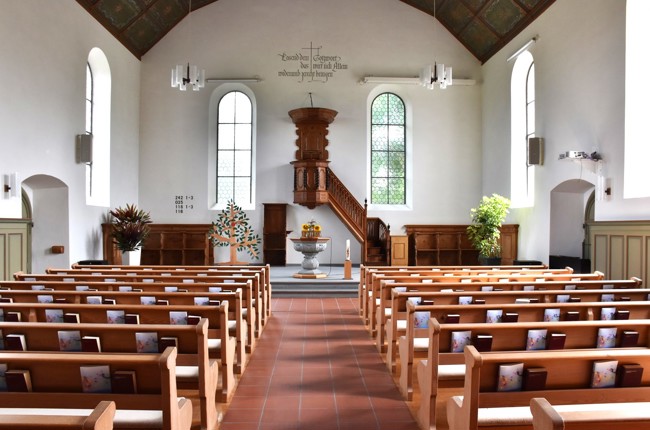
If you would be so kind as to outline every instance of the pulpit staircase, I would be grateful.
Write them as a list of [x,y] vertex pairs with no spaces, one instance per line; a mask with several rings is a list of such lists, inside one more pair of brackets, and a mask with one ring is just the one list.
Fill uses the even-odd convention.
[[288,113],[297,128],[297,143],[296,160],[291,163],[294,167],[294,202],[311,208],[324,204],[328,205],[356,239],[362,246],[361,264],[390,265],[390,227],[378,218],[367,218],[367,201],[362,206],[349,190],[329,167],[326,135],[328,127],[338,112],[328,109],[311,107],[292,110]]

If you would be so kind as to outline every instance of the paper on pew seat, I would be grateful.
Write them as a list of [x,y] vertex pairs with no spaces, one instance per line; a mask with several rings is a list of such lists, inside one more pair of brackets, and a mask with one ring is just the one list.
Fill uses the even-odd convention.
[[429,339],[427,338],[414,338],[413,342],[415,351],[427,351],[429,346]]
[[438,380],[463,380],[465,376],[466,370],[466,366],[463,364],[452,364],[448,365],[439,365],[438,370]]
[[177,378],[184,379],[197,379],[199,376],[199,370],[198,366],[180,366],[176,365],[176,374]]

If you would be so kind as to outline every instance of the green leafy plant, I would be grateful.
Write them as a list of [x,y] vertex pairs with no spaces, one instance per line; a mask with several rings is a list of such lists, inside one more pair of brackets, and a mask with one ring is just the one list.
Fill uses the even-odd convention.
[[208,230],[208,235],[213,245],[223,247],[230,246],[230,260],[227,264],[244,264],[237,260],[237,251],[245,251],[250,255],[256,259],[259,254],[259,246],[260,238],[252,229],[249,224],[249,220],[246,214],[240,207],[235,204],[234,200],[229,200],[227,206],[218,216],[216,221],[212,223],[212,227]]
[[497,194],[492,194],[492,197],[484,196],[477,207],[471,209],[472,223],[467,229],[468,236],[474,246],[479,252],[480,256],[489,258],[500,257],[501,253],[500,238],[500,228],[506,217],[509,212],[510,200]]
[[123,252],[133,251],[139,249],[143,244],[149,234],[150,230],[149,224],[152,222],[149,213],[137,208],[137,206],[132,204],[128,204],[124,207],[119,207],[110,211],[112,218],[112,237],[118,249]]

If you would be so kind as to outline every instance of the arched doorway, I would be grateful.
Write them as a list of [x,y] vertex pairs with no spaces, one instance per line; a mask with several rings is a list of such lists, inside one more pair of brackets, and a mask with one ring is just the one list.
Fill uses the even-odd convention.
[[66,254],[56,254],[52,252],[52,246],[61,244],[65,250],[69,250],[69,210],[68,197],[69,193],[68,186],[57,178],[47,175],[34,175],[25,179],[22,184],[23,194],[23,212],[31,210],[31,271],[35,273],[43,273],[47,267],[67,267],[69,262]]
[[586,228],[586,221],[590,215],[593,219],[594,204],[593,200],[595,185],[587,181],[579,179],[572,179],[558,185],[551,191],[550,203],[549,266],[554,267],[573,267],[576,272],[590,272],[588,257],[589,253],[588,232]]

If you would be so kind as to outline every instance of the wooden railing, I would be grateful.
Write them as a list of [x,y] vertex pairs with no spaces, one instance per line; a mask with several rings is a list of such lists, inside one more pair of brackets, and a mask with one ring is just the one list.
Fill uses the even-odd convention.
[[328,204],[339,218],[348,228],[353,235],[362,245],[362,262],[365,264],[368,260],[368,248],[371,246],[379,246],[381,247],[386,260],[383,264],[389,264],[390,234],[389,226],[378,218],[367,218],[367,201],[362,206],[358,201],[328,166],[326,178],[326,186],[328,197]]
[[367,208],[362,206],[347,188],[333,172],[331,169],[327,168],[326,187],[328,194],[328,203],[337,215],[348,227],[357,240],[363,244],[365,249]]

